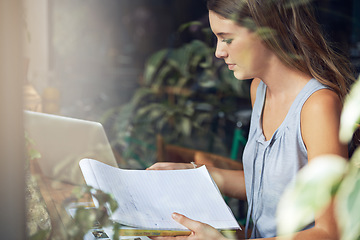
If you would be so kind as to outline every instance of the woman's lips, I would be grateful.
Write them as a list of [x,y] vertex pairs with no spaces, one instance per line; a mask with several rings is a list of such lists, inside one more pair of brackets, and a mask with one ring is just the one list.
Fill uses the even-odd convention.
[[235,66],[235,64],[226,64],[228,65],[228,69],[231,70],[233,70]]

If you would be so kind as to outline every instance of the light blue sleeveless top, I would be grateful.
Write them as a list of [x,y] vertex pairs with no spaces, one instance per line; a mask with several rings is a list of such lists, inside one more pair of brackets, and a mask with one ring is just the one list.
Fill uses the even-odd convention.
[[243,160],[247,198],[249,208],[248,209],[246,228],[248,227],[250,216],[253,222],[252,238],[256,238],[273,237],[277,235],[276,230],[276,211],[279,200],[287,184],[291,182],[298,171],[308,162],[307,155],[307,151],[302,139],[300,123],[300,115],[303,105],[310,95],[316,91],[327,87],[316,80],[312,78],[300,92],[292,104],[283,122],[275,132],[270,140],[266,141],[262,129],[261,117],[265,99],[266,89],[266,85],[261,81],[257,89],[256,98],[253,109],[248,140],[243,155]]

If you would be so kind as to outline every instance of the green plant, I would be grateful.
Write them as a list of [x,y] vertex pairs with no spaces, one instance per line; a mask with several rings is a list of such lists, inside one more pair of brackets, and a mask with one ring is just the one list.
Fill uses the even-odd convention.
[[[27,235],[30,240],[41,240],[50,238],[53,239],[61,239],[78,240],[83,239],[85,235],[89,230],[94,229],[95,222],[99,228],[111,226],[113,229],[114,234],[111,239],[119,239],[118,233],[117,229],[121,226],[119,224],[115,223],[110,220],[110,213],[115,211],[118,205],[114,198],[109,194],[103,192],[86,185],[75,187],[73,191],[72,197],[63,202],[64,207],[70,207],[71,205],[75,205],[75,213],[72,219],[67,212],[63,212],[61,219],[65,227],[64,232],[57,232],[62,236],[52,235],[52,228],[49,211],[38,186],[38,176],[31,173],[30,168],[31,161],[41,158],[41,153],[36,150],[36,143],[29,136],[27,132],[25,132],[25,141],[27,154],[26,165],[26,185],[25,194],[27,210]],[[98,203],[97,207],[88,208],[79,200],[91,195]]]
[[26,184],[25,191],[26,213],[26,221],[27,235],[30,240],[45,239],[50,235],[52,228],[50,217],[47,207],[43,198],[40,192],[39,185],[38,187],[36,176],[33,175],[30,170],[30,162],[36,159],[41,157],[41,154],[34,148],[35,142],[29,137],[27,132],[25,132],[25,143],[26,151],[25,172],[26,176],[25,178]]
[[[93,231],[101,231],[102,228],[111,226],[113,230],[113,236],[108,236],[114,239],[118,239],[118,231],[120,225],[110,220],[110,214],[117,209],[118,205],[115,199],[109,194],[105,193],[100,190],[95,189],[90,186],[84,185],[85,186],[80,186],[74,189],[73,193],[73,197],[68,199],[67,201],[63,203],[65,207],[71,208],[71,206],[75,206],[75,214],[71,217],[66,213],[62,216],[62,220],[65,226],[65,232],[63,232],[61,237],[65,239],[75,240],[79,240],[84,238],[85,234],[92,230]],[[91,195],[96,201],[98,203],[96,207],[88,207],[78,200],[82,198],[87,195]]]
[[[162,134],[166,142],[204,150],[208,150],[210,143],[223,155],[227,150],[227,146],[222,142],[221,135],[216,132],[214,125],[219,114],[232,118],[240,105],[249,103],[248,91],[249,81],[237,82],[232,72],[227,69],[223,61],[215,59],[214,50],[209,41],[194,40],[177,48],[169,48],[163,49],[153,54],[146,63],[142,81],[140,86],[129,103],[109,112],[106,117],[105,123],[111,126],[110,132],[117,133],[110,137],[121,150],[121,154],[127,160],[136,158],[143,168],[155,162],[156,152],[156,134]],[[196,22],[179,27],[182,31]]]
[[[279,234],[289,234],[300,230],[313,220],[314,214],[319,213],[334,199],[336,211],[336,219],[340,232],[340,240],[353,240],[360,239],[360,146],[355,151],[350,160],[334,155],[325,155],[312,160],[309,164],[300,171],[294,183],[287,188],[279,204],[278,221],[278,228]],[[360,77],[353,86],[345,101],[341,117],[340,138],[343,143],[348,143],[352,138],[356,130],[359,130],[360,116]]]

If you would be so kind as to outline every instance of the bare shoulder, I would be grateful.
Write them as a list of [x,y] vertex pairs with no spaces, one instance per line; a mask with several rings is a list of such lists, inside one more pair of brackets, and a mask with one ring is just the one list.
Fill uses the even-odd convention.
[[301,131],[304,143],[308,151],[308,156],[309,160],[321,154],[337,154],[343,156],[347,156],[346,147],[339,142],[339,130],[342,105],[341,101],[337,94],[331,90],[327,89],[322,89],[312,94],[305,103],[301,112]]
[[254,78],[251,83],[250,91],[251,97],[252,106],[253,106],[255,102],[257,89],[261,80],[258,78]]
[[305,103],[302,110],[302,117],[308,117],[313,118],[318,115],[326,116],[330,116],[327,114],[333,115],[335,114],[336,116],[340,114],[342,108],[342,104],[340,99],[338,95],[333,91],[329,89],[321,89],[312,94]]

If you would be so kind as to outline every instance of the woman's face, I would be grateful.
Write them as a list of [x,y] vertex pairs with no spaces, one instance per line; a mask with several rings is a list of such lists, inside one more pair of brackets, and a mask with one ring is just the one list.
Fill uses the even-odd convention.
[[246,28],[235,23],[234,21],[224,18],[212,11],[209,11],[209,19],[211,28],[217,39],[217,45],[215,55],[218,58],[223,58],[229,69],[233,71],[236,78],[240,80],[245,79],[249,79],[257,77],[261,78],[266,73],[272,54],[264,45],[257,35]]

